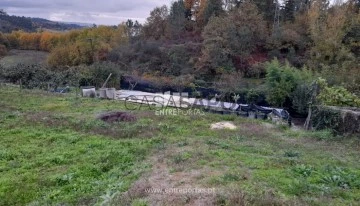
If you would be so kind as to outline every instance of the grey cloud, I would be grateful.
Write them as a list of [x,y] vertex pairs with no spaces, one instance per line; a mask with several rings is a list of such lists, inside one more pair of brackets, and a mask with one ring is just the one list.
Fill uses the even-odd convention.
[[157,6],[160,6],[165,4],[169,5],[172,0],[96,0],[20,0],[0,0],[0,8],[5,9],[9,14],[23,16],[38,17],[61,21],[79,21],[87,23],[106,24],[112,25],[121,23],[121,21],[124,21],[129,18],[144,21],[149,14],[151,10]]

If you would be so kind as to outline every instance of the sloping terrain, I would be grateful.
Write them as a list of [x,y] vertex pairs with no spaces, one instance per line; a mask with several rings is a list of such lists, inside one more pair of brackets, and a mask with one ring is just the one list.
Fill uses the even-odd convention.
[[34,32],[38,30],[36,29],[47,29],[59,31],[65,31],[67,30],[83,28],[85,26],[81,26],[74,23],[66,23],[56,22],[40,18],[33,18],[27,17],[13,16],[0,14],[0,32],[9,33],[13,32],[11,31],[16,31],[21,30],[29,32]]
[[[129,112],[137,117],[137,122],[106,123],[96,118],[99,114],[109,111],[127,111],[124,102],[93,99],[76,98],[75,93],[59,95],[32,90],[20,90],[15,87],[0,87],[0,205],[44,205],[48,204],[71,205],[90,205],[94,204],[111,205],[358,205],[360,200],[360,144],[358,138],[332,137],[328,131],[314,132],[295,131],[266,122],[241,118],[236,116],[211,114],[158,116],[146,106],[138,107],[139,110]],[[238,127],[234,130],[211,130],[210,126],[215,123],[224,121],[231,122]]]

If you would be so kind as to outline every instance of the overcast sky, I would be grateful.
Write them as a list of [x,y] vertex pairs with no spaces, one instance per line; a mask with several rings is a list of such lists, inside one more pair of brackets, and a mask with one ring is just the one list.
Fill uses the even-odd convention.
[[7,13],[11,15],[31,17],[38,17],[56,21],[87,23],[92,23],[106,25],[117,25],[120,23],[129,19],[137,20],[143,23],[149,15],[150,11],[157,6],[161,6],[165,4],[169,6],[172,0],[0,0],[0,9],[4,9]]
[[171,0],[0,0],[0,9],[4,9],[9,15],[13,15],[31,17],[39,17],[55,21],[74,22],[91,23],[107,25],[116,25],[128,19],[138,20],[142,22],[148,17],[151,10],[157,6],[165,5],[170,5]]

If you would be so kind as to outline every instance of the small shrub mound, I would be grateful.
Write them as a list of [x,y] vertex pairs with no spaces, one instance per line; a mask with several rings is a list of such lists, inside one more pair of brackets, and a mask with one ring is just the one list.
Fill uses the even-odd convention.
[[136,116],[135,116],[132,114],[126,112],[116,111],[114,112],[110,112],[103,114],[99,115],[98,118],[99,119],[103,121],[108,123],[123,122],[136,122],[137,120]]

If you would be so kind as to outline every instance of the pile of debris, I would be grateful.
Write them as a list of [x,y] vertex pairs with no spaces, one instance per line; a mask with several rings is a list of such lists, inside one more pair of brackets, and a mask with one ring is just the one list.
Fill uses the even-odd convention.
[[110,112],[102,114],[97,117],[97,119],[99,119],[103,121],[108,123],[123,122],[136,122],[137,120],[136,116],[130,113],[119,111],[113,111],[115,112]]

